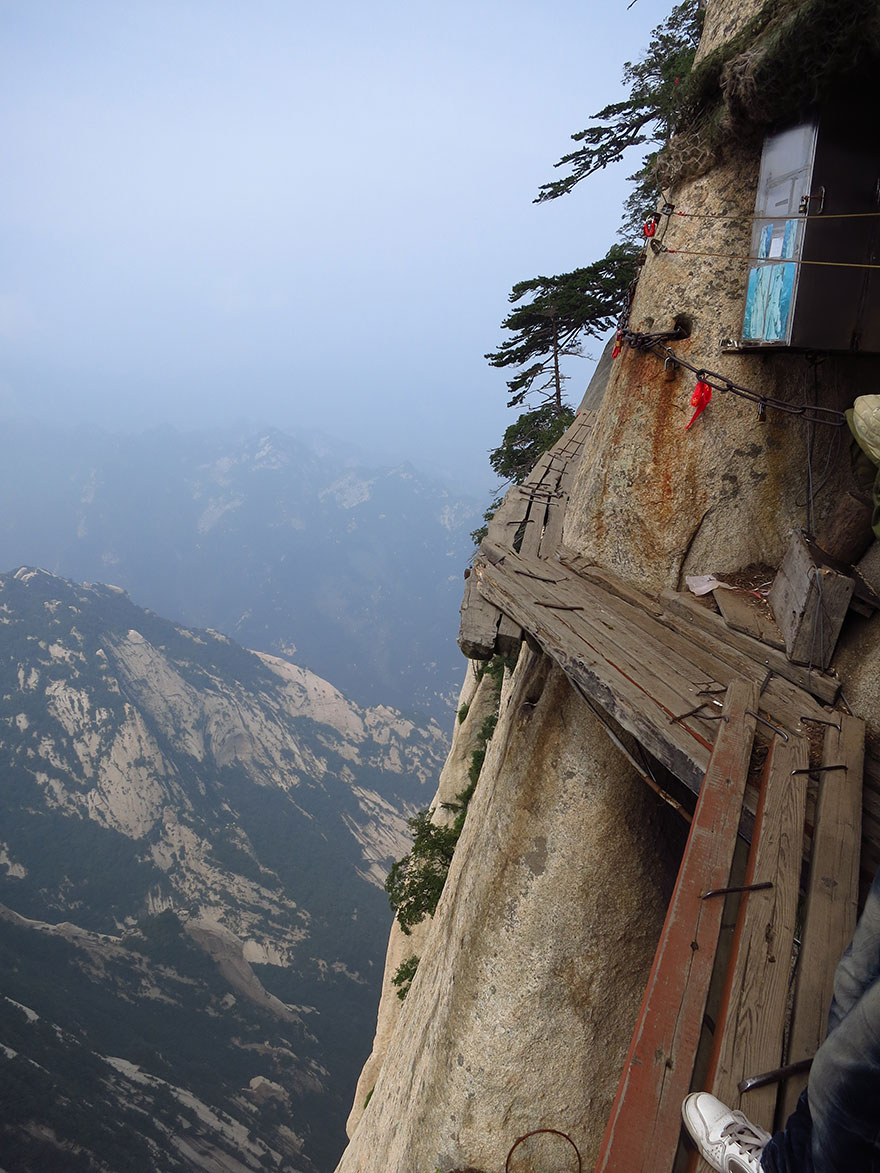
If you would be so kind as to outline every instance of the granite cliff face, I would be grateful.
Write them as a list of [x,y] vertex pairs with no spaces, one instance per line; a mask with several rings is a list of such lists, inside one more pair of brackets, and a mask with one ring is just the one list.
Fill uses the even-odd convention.
[[137,607],[117,588],[74,584],[33,568],[0,576],[0,812],[0,935],[3,939],[0,1076],[5,1093],[0,1145],[23,1168],[54,1167],[59,1153],[78,1154],[69,1167],[87,1169],[125,1149],[126,1169],[327,1169],[339,1154],[349,1091],[359,1060],[368,1050],[384,937],[390,917],[382,883],[390,862],[406,848],[406,817],[421,805],[446,747],[436,724],[417,725],[388,708],[360,709],[319,677],[271,656],[253,654],[214,632],[184,629]]
[[[403,1172],[415,1169],[501,1168],[514,1139],[536,1128],[550,1127],[571,1135],[586,1160],[601,1136],[674,876],[678,839],[665,811],[643,801],[643,783],[621,765],[606,734],[561,673],[526,647],[502,691],[500,716],[436,914],[418,942],[422,960],[402,1010],[391,986],[384,986],[379,1031],[349,1127],[360,1116],[338,1173]],[[466,722],[459,728],[449,761],[454,762],[473,735]],[[402,955],[396,929],[390,953]]]
[[[634,775],[590,710],[556,666],[526,643],[504,685],[498,722],[434,920],[419,927],[420,966],[402,1009],[388,978],[407,947],[396,928],[392,932],[376,1038],[349,1123],[351,1139],[337,1173],[410,1173],[414,1170],[502,1170],[514,1140],[535,1129],[559,1129],[576,1144],[586,1169],[594,1163],[675,875],[684,830]],[[575,552],[648,592],[682,587],[684,574],[732,572],[755,563],[778,564],[793,532],[806,524],[808,429],[796,415],[774,414],[721,391],[688,433],[694,379],[680,368],[665,376],[661,358],[626,348],[612,367],[604,394],[592,387],[585,402],[599,411],[567,509],[563,541]],[[880,369],[876,356],[826,355],[817,371],[799,354],[724,354],[720,341],[740,334],[745,288],[744,266],[733,261],[748,254],[761,142],[732,137],[715,166],[666,194],[694,219],[671,220],[665,243],[680,254],[648,253],[632,308],[633,329],[666,331],[683,322],[690,334],[675,346],[686,360],[795,406],[809,399],[840,411],[875,386]],[[853,709],[867,720],[869,762],[880,757],[880,618],[848,621],[836,659]],[[851,483],[846,432],[812,441],[823,474],[812,482],[816,519],[820,526]],[[757,0],[708,0],[701,58],[736,34],[761,7]],[[522,1170],[577,1168],[570,1145],[558,1138],[519,1156]],[[456,732],[448,772],[474,742],[467,720]]]

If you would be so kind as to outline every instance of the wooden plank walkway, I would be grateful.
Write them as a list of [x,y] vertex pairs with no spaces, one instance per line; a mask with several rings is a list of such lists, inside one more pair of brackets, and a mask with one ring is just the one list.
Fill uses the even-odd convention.
[[[864,866],[880,860],[880,759],[868,758],[863,795],[864,722],[831,709],[840,692],[837,677],[790,662],[771,623],[740,597],[720,600],[728,619],[689,594],[667,591],[652,599],[603,568],[593,567],[562,543],[565,505],[593,416],[579,417],[557,447],[541,459],[526,484],[512,488],[494,517],[467,581],[460,644],[477,659],[517,650],[524,633],[561,667],[579,692],[699,795],[688,844],[603,1145],[597,1173],[681,1169],[680,1106],[693,1078],[770,1130],[783,1123],[806,1079],[791,1078],[739,1093],[741,1081],[812,1056],[824,1036],[834,970],[854,927],[861,853]],[[701,901],[706,888],[726,887],[738,828],[751,842],[745,883],[771,885],[739,896]],[[719,928],[726,901],[741,900],[733,939],[715,960]],[[749,758],[754,741],[769,748],[759,792],[748,782]],[[809,892],[804,913],[801,892],[802,860],[809,860]],[[815,730],[827,729],[821,767],[816,758]],[[798,959],[795,928],[799,914],[805,919]],[[701,1073],[711,1046],[708,1076],[693,1074],[698,1053]],[[688,1170],[709,1171],[692,1152]],[[798,972],[793,1002],[790,995],[791,972]],[[863,803],[866,841],[860,852]],[[703,1021],[710,990],[712,1017]],[[635,761],[612,731],[624,755]]]
[[720,932],[723,900],[703,897],[706,891],[727,886],[748,772],[755,729],[756,685],[738,681],[729,688],[715,748],[705,776],[683,860],[646,989],[644,1000],[601,1146],[595,1173],[647,1173],[671,1168],[681,1131],[680,1105],[688,1091]]
[[[523,484],[512,486],[489,524],[489,540],[494,547],[540,558],[553,557],[561,540],[564,517],[570,489],[584,445],[593,427],[596,412],[580,412],[555,446],[542,456]],[[515,655],[522,640],[522,629],[505,613],[489,603],[476,592],[469,577],[461,610],[460,647],[469,658],[488,659],[494,654]]]
[[[727,1105],[747,1112],[749,1118],[769,1131],[773,1129],[778,1085],[769,1085],[749,1093],[747,1105],[737,1087],[744,1077],[775,1069],[782,1064],[784,1030],[799,899],[803,833],[806,808],[807,775],[794,773],[809,766],[809,744],[800,738],[786,742],[776,737],[766,761],[745,884],[771,883],[771,887],[742,895],[720,1013],[716,1019],[715,1040],[706,1086]],[[699,1161],[701,1171],[709,1168]]]
[[[856,918],[861,777],[865,730],[863,721],[837,713],[841,728],[828,727],[821,765],[847,766],[845,771],[810,770],[808,745],[801,738],[784,744],[775,739],[765,773],[745,884],[771,880],[773,888],[748,894],[741,905],[722,1005],[715,1027],[715,1045],[705,1086],[725,1103],[744,1112],[749,1119],[771,1131],[785,1124],[807,1079],[806,1073],[769,1081],[750,1090],[738,1090],[742,1081],[812,1057],[824,1037],[836,965],[853,932]],[[791,1008],[788,1046],[785,1052],[783,1034],[789,1009],[790,987],[799,904],[803,833],[808,787],[818,780],[821,789],[816,810],[808,896],[797,965],[797,983]],[[691,1173],[710,1173],[710,1167],[693,1153],[688,1168]]]
[[[803,731],[802,717],[826,721],[829,712],[804,690],[780,675],[767,679],[767,665],[709,637],[701,642],[679,632],[680,620],[628,587],[626,599],[591,581],[561,563],[498,550],[485,543],[472,574],[481,595],[530,633],[584,694],[597,703],[693,791],[699,792],[716,734],[722,693],[734,679],[748,679],[758,687],[760,697],[758,715],[790,734]],[[758,733],[767,742],[772,730],[761,724]]]
[[[865,729],[863,720],[838,713],[840,728],[828,726],[823,749],[822,772],[818,774],[818,792],[802,946],[809,963],[799,968],[788,1059],[793,1062],[812,1058],[825,1036],[836,964],[852,937],[857,918]],[[791,1114],[807,1076],[788,1079],[783,1100],[783,1115]]]

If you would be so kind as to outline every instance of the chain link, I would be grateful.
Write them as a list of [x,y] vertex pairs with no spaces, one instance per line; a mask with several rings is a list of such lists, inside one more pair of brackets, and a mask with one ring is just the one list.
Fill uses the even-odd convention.
[[727,392],[757,405],[762,418],[767,409],[799,417],[812,424],[822,424],[839,428],[846,424],[845,414],[835,409],[827,408],[814,404],[795,405],[774,397],[765,395],[737,383],[720,373],[696,366],[675,352],[668,342],[687,336],[681,327],[671,331],[655,333],[638,332],[630,329],[629,319],[638,279],[638,275],[631,284],[627,294],[627,300],[618,323],[618,342],[625,342],[633,349],[654,354],[663,359],[665,364],[673,363],[692,372],[698,380],[707,383],[714,391]]

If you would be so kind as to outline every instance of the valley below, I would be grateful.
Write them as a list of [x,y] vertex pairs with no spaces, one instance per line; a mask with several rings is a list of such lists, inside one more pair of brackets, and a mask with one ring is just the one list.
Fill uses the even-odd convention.
[[446,732],[431,718],[406,717],[387,706],[360,707],[323,679],[283,658],[247,650],[219,632],[186,628],[135,605],[119,587],[82,585],[31,566],[0,576],[0,813],[0,1075],[3,1085],[0,1148],[7,1169],[279,1169],[326,1173],[339,1156],[356,1075],[370,1046],[391,912],[382,885],[391,861],[408,849],[407,818],[428,801],[446,751]]

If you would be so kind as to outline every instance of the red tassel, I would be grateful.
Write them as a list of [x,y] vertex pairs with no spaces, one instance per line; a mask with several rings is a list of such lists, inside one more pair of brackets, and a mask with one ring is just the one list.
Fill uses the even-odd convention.
[[657,228],[657,219],[653,217],[646,221],[643,228],[645,238],[652,238],[655,236]]
[[622,348],[622,331],[618,330],[616,334],[615,343],[612,351],[611,358],[613,359],[618,357]]
[[694,413],[687,425],[684,430],[688,430],[695,421],[708,405],[712,396],[712,388],[707,382],[701,379],[697,383],[691,398],[691,404],[695,409]]

